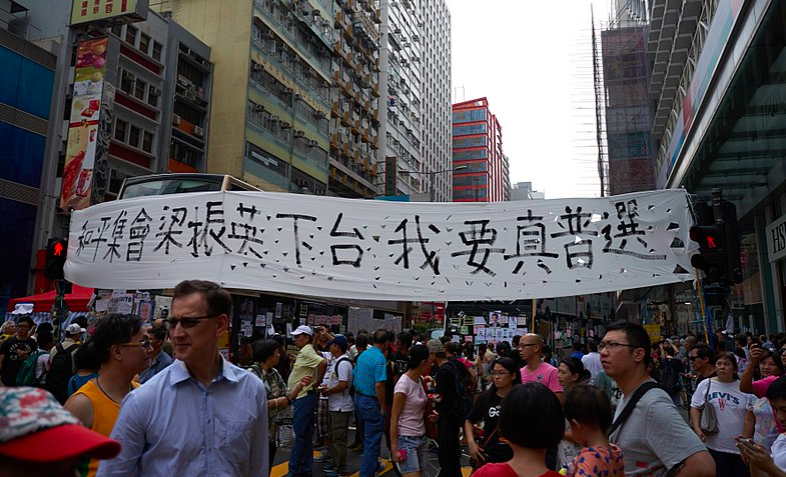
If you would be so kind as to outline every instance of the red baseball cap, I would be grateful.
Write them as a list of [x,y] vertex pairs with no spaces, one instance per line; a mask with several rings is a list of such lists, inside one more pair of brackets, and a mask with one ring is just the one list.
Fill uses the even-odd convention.
[[50,393],[42,389],[27,387],[0,387],[0,421],[5,425],[0,428],[0,455],[24,461],[45,463],[58,461],[81,456],[102,459],[114,458],[120,451],[120,444],[116,441],[82,426],[78,419],[60,405]]

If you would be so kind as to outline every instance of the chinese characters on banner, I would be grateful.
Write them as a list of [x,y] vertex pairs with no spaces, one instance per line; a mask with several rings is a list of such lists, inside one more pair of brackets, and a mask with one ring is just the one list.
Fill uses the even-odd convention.
[[171,288],[182,280],[196,277],[218,281],[226,287],[326,297],[386,300],[444,301],[456,300],[505,300],[579,295],[692,280],[690,255],[695,252],[688,231],[692,223],[687,194],[681,190],[663,190],[596,199],[571,199],[473,204],[394,203],[264,192],[215,192],[140,198],[100,204],[72,214],[66,277],[78,285],[130,289]]
[[[98,38],[78,42],[73,98],[71,107],[65,163],[63,174],[60,204],[61,209],[81,209],[90,206],[93,177],[98,153],[107,154],[107,147],[98,148],[100,142],[99,137],[102,133],[100,125],[106,73],[105,63],[108,38]],[[99,163],[103,162],[105,158],[99,158]],[[109,133],[104,129],[104,134]]]

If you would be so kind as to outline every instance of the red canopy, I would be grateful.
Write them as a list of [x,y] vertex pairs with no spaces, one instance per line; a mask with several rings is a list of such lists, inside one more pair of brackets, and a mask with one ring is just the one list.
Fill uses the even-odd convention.
[[[52,291],[43,294],[26,297],[11,299],[8,306],[8,311],[13,311],[17,303],[34,303],[34,312],[50,312],[56,296],[56,292]],[[74,284],[72,287],[72,293],[65,294],[65,300],[68,305],[69,311],[75,312],[80,311],[87,311],[87,305],[93,294],[94,288],[87,288]]]

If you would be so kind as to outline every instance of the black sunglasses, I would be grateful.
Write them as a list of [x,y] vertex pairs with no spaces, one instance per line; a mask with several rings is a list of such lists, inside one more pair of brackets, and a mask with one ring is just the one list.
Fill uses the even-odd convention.
[[205,315],[207,316],[191,317],[186,317],[178,319],[174,318],[170,318],[164,321],[168,329],[173,330],[177,327],[178,323],[184,328],[192,328],[196,326],[200,321],[217,317],[218,315]]

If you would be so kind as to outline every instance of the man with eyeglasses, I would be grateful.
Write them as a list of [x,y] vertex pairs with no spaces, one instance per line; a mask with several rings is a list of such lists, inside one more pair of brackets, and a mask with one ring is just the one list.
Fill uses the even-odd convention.
[[690,350],[688,358],[697,376],[697,384],[708,378],[716,377],[714,362],[715,362],[715,354],[711,348],[705,343],[698,343]]
[[[64,407],[77,417],[85,427],[108,437],[112,432],[118,417],[123,399],[128,395],[137,384],[133,382],[134,377],[146,368],[152,352],[152,345],[139,317],[125,314],[110,314],[98,321],[95,331],[88,345],[92,348],[100,365],[99,377],[89,381],[67,400]],[[96,459],[90,459],[88,466],[87,477],[95,476],[100,462]]]
[[645,383],[654,382],[647,372],[650,357],[651,345],[649,335],[641,325],[627,322],[617,322],[606,327],[606,334],[598,346],[602,365],[607,374],[616,381],[623,394],[614,416],[616,429],[610,434],[610,441],[620,447],[625,455],[625,472],[626,476],[639,475],[656,476],[715,477],[715,463],[704,445],[683,419],[666,391],[658,387],[647,390],[636,403],[630,414],[620,423],[616,422],[639,387]]
[[530,333],[525,335],[520,339],[519,346],[519,352],[521,359],[525,362],[525,366],[520,369],[522,383],[537,382],[546,386],[557,395],[562,402],[563,396],[563,389],[558,380],[558,369],[548,363],[542,361],[541,357],[543,345],[543,340],[538,334]]
[[167,332],[165,328],[161,327],[155,327],[150,330],[152,349],[152,355],[149,367],[139,374],[139,383],[143,384],[148,381],[157,374],[173,363],[172,359],[167,353],[163,352],[162,348],[167,336]]
[[226,361],[219,353],[219,339],[229,327],[232,300],[229,292],[214,282],[187,279],[176,286],[167,323],[177,359],[171,365],[126,396],[111,437],[121,443],[121,452],[115,459],[102,462],[98,473],[99,477],[238,476],[268,476],[268,403],[264,383],[253,374]]
[[16,335],[5,340],[0,347],[0,385],[11,386],[16,386],[16,377],[24,362],[32,352],[36,351],[38,347],[36,341],[29,336],[29,332],[35,326],[33,320],[28,316],[19,317],[16,327]]

